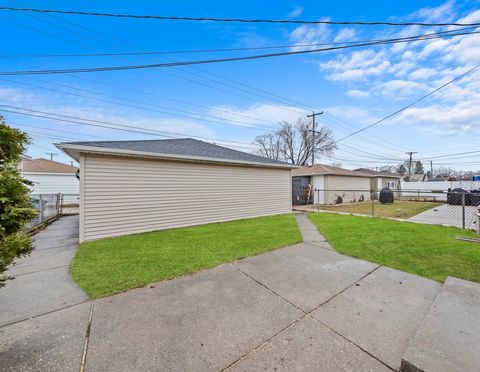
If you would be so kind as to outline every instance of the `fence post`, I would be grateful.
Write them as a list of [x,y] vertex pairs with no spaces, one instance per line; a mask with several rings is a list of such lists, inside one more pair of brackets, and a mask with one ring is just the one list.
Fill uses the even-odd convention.
[[371,195],[372,207],[372,211],[371,209],[372,213],[372,217],[374,217],[374,194],[372,191]]
[[480,208],[476,211],[475,215],[476,219],[476,229],[477,237],[480,238]]
[[43,195],[41,194],[39,194],[39,215],[40,223],[42,223],[44,219],[43,202]]
[[461,193],[462,199],[462,228],[465,229],[465,193],[463,192]]

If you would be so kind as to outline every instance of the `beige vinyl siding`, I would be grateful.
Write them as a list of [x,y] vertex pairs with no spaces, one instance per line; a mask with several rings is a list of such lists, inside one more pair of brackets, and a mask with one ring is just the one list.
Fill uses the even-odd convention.
[[347,176],[335,175],[325,175],[325,189],[330,191],[325,191],[325,204],[335,204],[338,196],[342,196],[343,203],[347,203],[360,200],[359,199],[363,194],[364,200],[370,200],[370,186],[371,188],[370,178],[366,177]]
[[81,191],[83,208],[81,240],[90,240],[142,232],[260,216],[287,213],[291,211],[291,178],[289,169],[282,169],[161,160],[144,158],[112,156],[85,154],[82,168],[83,186]]

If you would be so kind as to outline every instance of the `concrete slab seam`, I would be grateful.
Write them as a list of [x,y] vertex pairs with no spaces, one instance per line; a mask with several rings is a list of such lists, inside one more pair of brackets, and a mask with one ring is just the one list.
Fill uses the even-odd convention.
[[[302,242],[305,244],[309,245],[313,247],[322,249],[326,250],[330,252],[335,252],[337,251],[333,249],[333,246],[331,249],[329,248],[322,247],[314,244],[310,242]],[[331,246],[328,242],[323,242],[321,243],[326,243],[330,245]]]
[[397,371],[395,369],[390,366],[374,355],[369,352],[365,349],[351,340],[327,325],[314,317],[314,316],[309,313],[306,316],[325,327],[349,343],[353,345],[380,363],[389,369],[393,371]]
[[379,265],[364,275],[360,278],[355,281],[351,284],[346,287],[342,290],[326,300],[322,303],[316,307],[316,308],[309,312],[309,314],[316,310],[341,294],[352,287],[360,281],[362,280],[380,268],[383,265]]
[[243,271],[237,267],[232,263],[229,263],[229,267],[230,266],[238,271],[245,276],[261,286],[270,292],[286,302],[300,311],[304,314],[306,315],[307,313],[299,307],[282,296],[265,285],[248,274]]
[[96,301],[92,301],[90,309],[85,338],[82,356],[80,367],[80,372],[84,372],[85,370],[86,360],[88,348],[90,334],[92,321],[95,302]]
[[[71,265],[63,265],[61,266],[53,267],[40,270],[30,272],[19,274],[14,274],[13,273],[14,277],[22,276],[26,275],[33,274],[46,271],[53,270],[65,267],[69,267]],[[13,269],[16,267],[12,267]]]
[[385,366],[394,372],[396,370],[386,364],[375,356],[371,354],[355,343],[339,333],[327,326],[311,315],[315,311],[322,306],[330,301],[368,276],[381,267],[383,265],[379,265],[336,294],[320,304],[310,311],[306,312],[277,293],[265,285],[244,272],[232,264],[230,263],[229,265],[244,275],[286,302],[302,312],[304,314],[286,327],[275,334],[265,341],[258,345],[236,360],[226,367],[220,370],[220,372],[226,371],[264,346],[305,318],[309,317],[344,339],[345,340]]
[[0,325],[0,329],[6,327],[19,323],[40,317],[66,309],[82,304],[86,303],[92,300],[89,299],[84,301],[62,307],[54,310],[48,311],[44,313],[25,318],[9,323],[2,325]]
[[289,329],[302,320],[306,317],[306,315],[302,315],[301,317],[295,320],[290,324],[257,346],[252,349],[242,356],[224,368],[219,371],[219,372],[223,372],[228,370],[261,348],[273,340],[278,336],[279,336]]

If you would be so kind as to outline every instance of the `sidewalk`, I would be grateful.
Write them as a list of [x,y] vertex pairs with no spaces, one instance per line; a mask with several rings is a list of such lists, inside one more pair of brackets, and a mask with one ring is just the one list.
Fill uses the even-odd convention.
[[78,247],[78,215],[60,218],[47,228],[34,236],[35,249],[30,256],[18,260],[16,264],[6,273],[16,278],[12,281],[8,281],[5,287],[0,290],[0,326],[16,322],[87,301],[88,297],[84,293],[72,280],[69,271],[70,264]]

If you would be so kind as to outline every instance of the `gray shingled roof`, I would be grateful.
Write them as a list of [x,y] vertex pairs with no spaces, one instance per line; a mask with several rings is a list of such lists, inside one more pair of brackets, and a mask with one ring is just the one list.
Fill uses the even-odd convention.
[[182,138],[180,139],[148,140],[120,141],[96,141],[74,142],[65,142],[58,145],[62,147],[66,145],[76,145],[103,148],[106,150],[111,149],[155,153],[167,155],[216,159],[221,160],[240,162],[289,166],[287,163],[270,159],[244,152],[190,138]]

